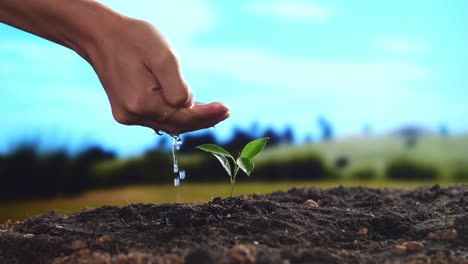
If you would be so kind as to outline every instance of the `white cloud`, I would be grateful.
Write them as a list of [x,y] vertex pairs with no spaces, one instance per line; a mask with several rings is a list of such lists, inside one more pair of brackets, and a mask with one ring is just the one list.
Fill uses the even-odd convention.
[[385,51],[395,55],[403,55],[424,54],[430,52],[430,48],[428,44],[423,41],[415,39],[398,37],[383,37],[376,41],[377,46]]
[[264,1],[250,0],[247,5],[247,9],[255,14],[272,16],[280,18],[284,20],[310,22],[323,22],[329,20],[334,15],[335,11],[332,7],[304,0],[276,0]]

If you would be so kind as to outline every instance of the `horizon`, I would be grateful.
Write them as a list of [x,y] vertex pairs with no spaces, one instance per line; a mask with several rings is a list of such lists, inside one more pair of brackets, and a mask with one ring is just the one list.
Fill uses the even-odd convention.
[[[394,137],[406,137],[410,135],[421,137],[464,137],[468,136],[468,132],[460,133],[451,133],[447,127],[440,127],[436,129],[414,125],[405,125],[379,133],[375,133],[372,129],[365,127],[359,132],[340,136],[336,136],[332,127],[331,138],[323,138],[323,130],[321,135],[307,135],[303,138],[298,138],[293,127],[285,127],[281,129],[275,129],[271,127],[263,126],[257,123],[253,123],[250,127],[255,127],[255,129],[236,127],[231,131],[231,135],[224,137],[220,137],[213,128],[182,134],[181,137],[185,142],[186,137],[194,138],[212,135],[216,143],[221,145],[228,144],[234,140],[234,137],[237,132],[245,133],[253,139],[266,136],[265,133],[270,132],[274,133],[280,145],[285,143],[296,146],[306,144],[320,144],[328,142],[338,142],[352,139],[378,138],[384,140]],[[152,143],[139,151],[134,153],[122,153],[111,147],[107,147],[92,141],[74,146],[67,146],[50,142],[46,142],[37,136],[28,138],[23,138],[19,141],[11,142],[10,146],[7,151],[0,152],[0,155],[8,155],[15,151],[24,147],[33,149],[39,153],[44,154],[59,152],[64,152],[72,156],[79,154],[96,147],[100,148],[105,151],[117,155],[117,158],[130,158],[144,154],[148,151],[152,151],[157,149],[166,152],[171,151],[171,137],[165,133],[161,135],[155,134]],[[292,141],[289,142],[286,135],[288,128],[292,133]]]
[[[465,28],[468,19],[462,10],[468,10],[468,2],[454,0],[442,2],[404,1],[358,2],[293,0],[219,2],[207,0],[180,1],[142,1],[106,0],[100,2],[123,14],[148,21],[164,33],[179,55],[184,76],[194,92],[195,99],[205,102],[216,101],[225,102],[230,108],[231,118],[217,125],[214,132],[217,138],[228,139],[234,128],[248,129],[256,121],[260,127],[271,127],[279,131],[291,125],[297,139],[303,139],[308,135],[318,138],[317,118],[323,116],[333,125],[336,138],[342,138],[362,132],[366,126],[371,126],[373,134],[382,134],[403,126],[414,125],[437,131],[443,125],[452,134],[468,134],[468,91],[466,87],[468,77],[464,71],[468,66],[468,35]],[[148,128],[123,126],[113,120],[107,98],[92,68],[71,50],[0,23],[0,123],[0,154],[9,151],[19,142],[37,139],[49,149],[63,147],[71,151],[97,144],[106,149],[112,149],[121,156],[133,156],[155,145],[155,134]]]

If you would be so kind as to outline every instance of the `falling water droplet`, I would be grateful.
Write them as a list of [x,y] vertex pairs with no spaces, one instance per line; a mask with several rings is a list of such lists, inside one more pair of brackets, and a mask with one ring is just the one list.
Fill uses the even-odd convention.
[[[178,135],[170,135],[172,139],[172,148],[173,164],[174,182],[174,186],[177,186],[176,187],[180,185],[180,180],[184,180],[186,176],[185,174],[185,170],[180,170],[177,158],[177,152],[180,148],[183,143],[183,139]],[[155,134],[159,135],[163,135],[165,133],[161,130],[157,130],[156,132],[155,130]]]
[[174,139],[176,140],[175,145],[176,143],[176,149],[179,150],[183,142],[182,138],[179,136],[178,136]]
[[179,150],[181,145],[182,145],[183,141],[181,137],[177,135],[171,135],[172,139],[172,146],[173,164],[174,180],[174,184],[176,187],[180,185],[180,179],[185,179],[185,172],[184,170],[180,170],[179,167],[177,157],[177,150]]

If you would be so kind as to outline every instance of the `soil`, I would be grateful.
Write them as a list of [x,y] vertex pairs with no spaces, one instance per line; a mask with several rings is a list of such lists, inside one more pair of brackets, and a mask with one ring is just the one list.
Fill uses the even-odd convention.
[[362,187],[323,189],[292,189],[286,192],[276,192],[265,195],[251,195],[224,199],[214,198],[211,202],[196,204],[136,204],[125,207],[106,206],[68,216],[51,213],[17,223],[6,223],[0,226],[0,263],[196,263],[382,263],[468,263],[468,185],[455,186],[444,188],[436,186],[408,190],[398,189],[371,189]]

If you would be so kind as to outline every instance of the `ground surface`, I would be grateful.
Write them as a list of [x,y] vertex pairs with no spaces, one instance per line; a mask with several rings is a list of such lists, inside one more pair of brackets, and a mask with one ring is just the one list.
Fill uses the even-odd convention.
[[125,207],[103,207],[69,216],[50,214],[30,219],[21,223],[0,225],[0,263],[320,263],[468,263],[468,185],[443,188],[437,186],[409,190],[356,188],[312,189],[293,189],[287,192],[278,192],[266,195],[256,195],[214,200],[208,203],[196,204],[145,205],[137,204]]

